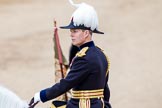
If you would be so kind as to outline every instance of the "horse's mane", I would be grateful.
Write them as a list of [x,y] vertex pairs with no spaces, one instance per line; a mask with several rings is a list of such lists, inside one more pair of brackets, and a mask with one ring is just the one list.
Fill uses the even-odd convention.
[[4,87],[0,85],[0,108],[28,108],[28,106],[27,102],[24,101],[19,98],[16,94]]

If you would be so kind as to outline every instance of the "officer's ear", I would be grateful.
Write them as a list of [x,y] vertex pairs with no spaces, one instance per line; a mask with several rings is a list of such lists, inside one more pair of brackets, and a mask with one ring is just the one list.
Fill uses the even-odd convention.
[[90,35],[91,35],[89,30],[83,30],[84,34],[86,38]]

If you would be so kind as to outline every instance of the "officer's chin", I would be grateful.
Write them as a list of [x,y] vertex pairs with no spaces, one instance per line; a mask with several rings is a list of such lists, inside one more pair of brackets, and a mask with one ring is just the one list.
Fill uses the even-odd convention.
[[79,47],[79,45],[74,41],[76,40],[72,40],[72,45]]

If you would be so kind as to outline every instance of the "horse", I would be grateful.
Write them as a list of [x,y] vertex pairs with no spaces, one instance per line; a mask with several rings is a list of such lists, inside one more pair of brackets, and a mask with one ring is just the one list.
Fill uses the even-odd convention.
[[28,106],[27,102],[25,102],[25,101],[20,99],[15,93],[4,87],[0,85],[0,108],[29,108],[29,104]]

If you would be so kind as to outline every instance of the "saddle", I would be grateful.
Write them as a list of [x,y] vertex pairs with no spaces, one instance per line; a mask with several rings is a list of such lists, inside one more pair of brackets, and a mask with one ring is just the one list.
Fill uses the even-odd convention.
[[55,100],[57,101],[53,101],[50,108],[66,108],[66,106],[67,102],[65,101],[61,101]]

